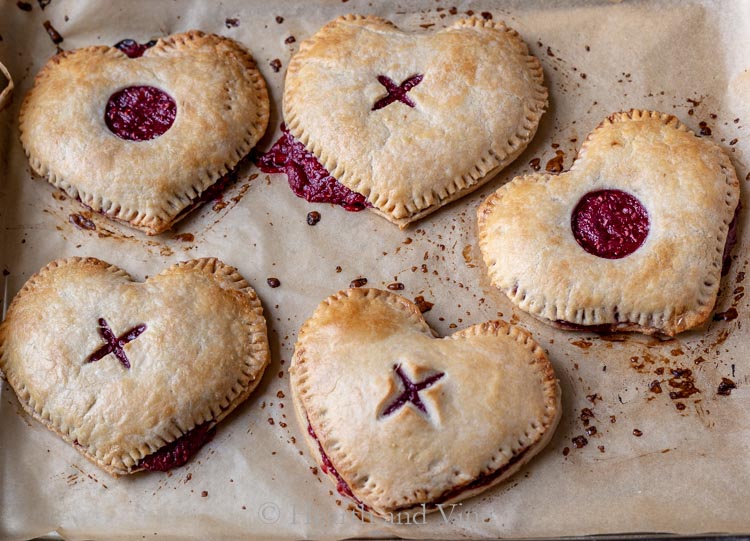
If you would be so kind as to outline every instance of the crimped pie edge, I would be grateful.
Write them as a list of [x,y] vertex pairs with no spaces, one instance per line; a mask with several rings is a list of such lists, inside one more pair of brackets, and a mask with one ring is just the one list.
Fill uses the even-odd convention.
[[73,198],[79,198],[84,205],[103,213],[110,218],[123,222],[150,235],[155,235],[167,230],[188,213],[182,214],[184,210],[189,208],[202,193],[235,167],[250,151],[265,133],[270,115],[270,104],[266,84],[251,53],[241,44],[233,39],[196,30],[189,31],[160,38],[154,46],[146,50],[143,56],[154,56],[168,53],[170,48],[182,48],[189,42],[201,40],[213,47],[221,43],[230,47],[245,67],[244,71],[253,89],[253,97],[256,108],[256,119],[246,127],[245,134],[235,136],[236,144],[232,150],[227,152],[228,160],[218,169],[201,171],[184,191],[164,194],[158,212],[152,213],[124,206],[120,203],[72,185],[67,179],[52,173],[48,164],[29,153],[25,138],[25,111],[32,96],[36,85],[46,77],[49,70],[60,64],[68,57],[82,52],[88,54],[93,52],[104,55],[125,55],[120,50],[109,46],[90,46],[60,53],[51,58],[35,77],[34,85],[24,98],[19,115],[19,128],[22,145],[34,172]]
[[[220,405],[221,413],[208,422],[214,427],[248,397],[261,381],[263,373],[270,362],[270,356],[266,324],[261,303],[254,290],[235,268],[224,263],[216,258],[201,258],[177,263],[162,271],[157,277],[180,269],[201,273],[211,277],[224,289],[233,289],[242,295],[249,306],[255,320],[248,330],[249,341],[252,345],[252,354],[264,361],[254,377],[243,370],[248,379],[247,383],[236,382],[243,390],[232,398],[226,396],[220,403],[229,402],[225,407]],[[4,376],[15,392],[20,404],[27,413],[76,449],[91,462],[115,477],[125,474],[135,473],[144,469],[136,467],[125,468],[119,467],[112,461],[106,463],[97,459],[97,450],[94,446],[84,447],[76,443],[74,437],[63,431],[54,420],[43,414],[42,404],[32,405],[29,401],[29,393],[21,381],[8,371],[5,356],[5,336],[14,304],[25,294],[34,290],[39,281],[47,273],[69,265],[93,266],[128,282],[138,283],[123,269],[93,257],[71,257],[52,261],[30,278],[14,298],[8,310],[6,319],[0,325],[0,376]],[[184,432],[175,424],[168,432],[153,435],[149,441],[143,442],[140,446],[122,454],[119,460],[124,463],[129,457],[137,464],[140,460],[172,442],[205,420],[193,420],[193,426]],[[253,365],[248,358],[244,367],[249,371],[253,371]]]
[[[422,509],[422,503],[426,503],[427,512],[437,510],[430,503],[451,504],[467,499],[496,485],[511,476],[543,449],[553,436],[561,415],[560,387],[551,364],[545,352],[533,339],[528,331],[500,320],[489,321],[471,326],[441,338],[430,328],[416,304],[399,295],[374,288],[357,288],[340,291],[324,300],[300,329],[290,368],[292,398],[298,422],[310,450],[318,465],[322,463],[319,446],[323,447],[331,462],[352,491],[376,516],[387,517],[389,513],[407,512]],[[544,385],[545,418],[538,422],[532,422],[524,435],[526,441],[518,440],[519,449],[501,448],[487,462],[489,468],[501,463],[486,473],[490,475],[501,469],[501,474],[485,485],[467,489],[442,501],[426,502],[405,505],[395,500],[390,501],[369,476],[368,486],[355,488],[353,482],[358,478],[344,450],[337,449],[332,451],[326,448],[326,434],[319,429],[325,417],[314,410],[306,409],[304,402],[308,389],[305,385],[307,371],[305,353],[305,338],[314,320],[332,304],[350,298],[384,301],[395,309],[405,311],[416,328],[435,339],[448,340],[480,335],[507,336],[513,338],[533,355],[532,364],[540,371]],[[308,434],[308,421],[315,431],[319,444]],[[448,495],[468,484],[461,487],[453,487],[443,493]],[[335,485],[338,481],[332,472],[327,473]]]
[[[727,186],[735,197],[725,198],[725,214],[722,218],[712,261],[702,281],[701,296],[694,301],[695,308],[675,317],[663,312],[638,313],[636,318],[620,318],[615,321],[606,321],[601,318],[607,313],[607,306],[579,310],[575,321],[570,322],[579,325],[615,325],[617,331],[673,336],[703,323],[713,310],[721,278],[722,258],[727,233],[739,201],[739,180],[728,156],[718,145],[708,139],[698,139],[704,144],[713,146],[719,150],[717,154]],[[524,302],[530,297],[528,291],[520,287],[500,287],[495,270],[496,260],[487,254],[488,232],[485,224],[495,206],[501,205],[504,192],[513,183],[513,179],[488,197],[477,209],[477,226],[480,250],[492,284],[505,293],[512,302],[542,321],[555,327],[555,323],[541,315],[548,307],[548,302]],[[567,173],[576,171],[580,160],[584,159],[589,141],[596,136],[602,127],[624,122],[654,120],[674,129],[697,136],[674,115],[648,110],[632,109],[611,114],[597,125],[587,136]],[[544,182],[553,181],[557,174],[535,173],[515,178],[523,178],[530,182]],[[558,313],[566,313],[567,307],[564,298],[553,302],[553,308]]]
[[349,14],[341,16],[326,24],[312,36],[303,41],[298,52],[292,57],[287,70],[283,100],[283,112],[287,127],[291,134],[313,153],[323,166],[331,175],[348,188],[363,195],[373,206],[372,210],[403,229],[411,223],[424,217],[445,205],[468,194],[482,186],[518,157],[535,135],[542,115],[548,104],[548,91],[544,84],[543,69],[538,59],[529,53],[528,47],[517,32],[501,22],[475,17],[459,20],[452,25],[437,32],[444,32],[464,28],[492,29],[505,33],[512,40],[520,55],[525,57],[529,71],[533,76],[535,85],[532,108],[524,104],[524,122],[508,140],[499,142],[499,148],[491,148],[482,156],[471,170],[453,179],[443,188],[444,194],[434,190],[424,195],[421,201],[401,202],[390,200],[386,194],[378,195],[373,192],[374,186],[361,178],[356,178],[337,162],[335,156],[324,152],[322,146],[312,141],[297,119],[297,107],[304,107],[304,96],[299,96],[297,89],[289,80],[306,58],[306,54],[329,29],[341,23],[352,23],[363,26],[370,25],[399,30],[391,21],[375,16]]

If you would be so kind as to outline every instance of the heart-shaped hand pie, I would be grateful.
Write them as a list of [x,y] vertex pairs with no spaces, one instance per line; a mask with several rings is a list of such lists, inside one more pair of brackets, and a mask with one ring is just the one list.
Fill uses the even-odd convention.
[[268,122],[269,104],[265,83],[249,51],[231,39],[195,31],[166,37],[141,48],[96,46],[58,54],[41,70],[22,106],[20,116],[21,139],[34,171],[90,208],[154,235],[172,226],[202,200],[201,196],[210,186],[219,189],[229,173],[264,134]]
[[654,112],[634,110],[610,116],[589,135],[570,171],[559,175],[537,174],[515,178],[488,198],[478,209],[479,243],[492,283],[506,293],[514,304],[547,322],[568,329],[632,331],[671,336],[704,323],[716,302],[724,257],[728,256],[734,234],[732,226],[739,201],[739,184],[732,163],[719,146],[692,133],[673,116]]
[[288,131],[319,159],[323,167],[345,187],[364,196],[376,212],[402,227],[481,186],[520,154],[535,133],[548,98],[541,66],[515,31],[500,23],[474,18],[459,21],[448,28],[428,35],[403,33],[391,23],[378,17],[347,15],[332,21],[303,43],[290,62],[285,82],[283,108]]
[[414,304],[395,294],[375,289],[351,289],[326,299],[300,330],[290,371],[292,392],[296,411],[313,455],[341,492],[375,515],[386,517],[417,508],[433,510],[440,504],[450,504],[479,493],[509,476],[539,452],[550,439],[560,415],[560,391],[548,357],[526,331],[497,320],[476,325],[438,340]]
[[213,427],[251,394],[270,359],[265,321],[257,295],[236,270],[215,259],[199,259],[178,264],[142,283],[135,283],[123,270],[93,258],[56,260],[32,277],[14,299],[0,328],[0,367],[26,411],[111,475],[131,473],[145,469],[162,470],[183,464],[212,434]]
[[6,67],[0,62],[0,111],[6,108],[10,102],[14,86],[11,76]]

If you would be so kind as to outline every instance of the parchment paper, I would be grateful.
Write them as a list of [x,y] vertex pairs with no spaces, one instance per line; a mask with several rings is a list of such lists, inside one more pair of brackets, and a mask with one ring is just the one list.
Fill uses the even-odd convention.
[[11,76],[6,67],[0,62],[0,111],[7,107],[12,97],[12,93],[14,86]]
[[[0,539],[21,539],[54,532],[67,539],[204,538],[282,539],[399,536],[407,538],[532,537],[638,532],[707,533],[750,533],[750,415],[747,307],[743,281],[748,265],[747,212],[740,216],[740,242],[721,290],[718,312],[734,307],[740,316],[730,321],[712,321],[705,328],[663,343],[640,336],[611,337],[556,331],[517,311],[488,282],[476,243],[475,210],[481,200],[508,180],[558,156],[567,169],[586,134],[611,112],[636,107],[673,112],[693,130],[707,132],[729,152],[741,178],[747,180],[750,145],[750,4],[742,1],[673,1],[463,2],[424,0],[409,2],[326,1],[112,2],[53,0],[43,9],[33,0],[31,12],[20,9],[14,0],[0,2],[0,56],[17,82],[15,100],[0,116],[0,265],[6,272],[6,303],[31,274],[56,257],[92,255],[121,266],[140,280],[184,258],[216,256],[239,268],[262,297],[270,328],[273,362],[256,393],[219,427],[217,436],[188,465],[169,474],[143,474],[114,480],[23,413],[6,383],[0,383]],[[298,44],[331,18],[349,12],[381,15],[408,30],[431,31],[450,24],[470,11],[504,20],[519,31],[542,62],[550,91],[550,107],[533,142],[514,164],[476,194],[460,200],[403,232],[371,213],[352,214],[328,205],[312,205],[292,195],[283,176],[266,176],[249,165],[221,200],[205,205],[170,234],[152,239],[87,213],[75,202],[59,196],[46,181],[32,177],[18,140],[17,117],[20,104],[37,71],[56,50],[42,25],[46,19],[63,35],[65,49],[132,38],[142,41],[195,27],[238,39],[252,50],[271,89],[273,115],[263,150],[277,137],[284,71]],[[401,280],[406,297],[422,296],[435,305],[425,318],[442,334],[498,316],[526,327],[549,352],[562,385],[564,414],[559,430],[546,450],[511,480],[452,510],[429,516],[424,525],[360,521],[328,480],[316,475],[289,401],[287,370],[297,330],[322,299],[361,277],[377,288]],[[670,384],[674,369],[690,369],[698,392],[680,401],[669,398]],[[76,212],[91,218],[97,230],[80,230],[68,221]],[[729,397],[716,394],[722,376],[738,384]],[[321,222],[311,228],[304,220],[311,209],[321,212]],[[591,410],[588,436],[581,416],[583,407]],[[589,444],[577,449],[571,439],[584,435]],[[265,284],[270,276],[282,281],[276,290]],[[653,380],[660,381],[660,395],[648,389]],[[269,64],[281,60],[279,73]]]

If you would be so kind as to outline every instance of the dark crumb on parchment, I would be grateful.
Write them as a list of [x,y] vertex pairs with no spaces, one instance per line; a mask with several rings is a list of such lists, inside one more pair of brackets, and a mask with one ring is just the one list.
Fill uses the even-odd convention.
[[723,377],[721,382],[718,387],[717,394],[724,396],[730,396],[733,389],[736,389],[736,385],[731,379]]
[[554,157],[548,161],[545,168],[548,173],[558,174],[562,172],[564,168],[564,163],[565,153],[560,150],[556,150],[555,153],[555,157]]
[[308,225],[313,226],[317,224],[321,219],[321,215],[319,212],[315,211],[310,211],[307,215],[306,221]]
[[700,121],[699,124],[700,132],[699,132],[701,136],[709,136],[713,133],[711,129],[705,121]]
[[57,45],[64,41],[64,39],[59,33],[52,25],[49,20],[44,21],[43,25],[53,43]]
[[96,230],[96,226],[94,222],[82,215],[77,213],[69,215],[69,222],[74,225],[80,229],[89,230]]
[[595,414],[593,412],[590,408],[582,408],[580,416],[580,418],[584,426],[584,427],[588,427],[592,418],[595,418]]
[[418,296],[414,299],[414,303],[415,303],[419,309],[421,313],[424,313],[431,310],[434,305],[435,304],[425,300],[423,296]]
[[582,435],[580,435],[573,438],[572,437],[572,441],[574,445],[577,449],[579,449],[587,445],[589,441]]

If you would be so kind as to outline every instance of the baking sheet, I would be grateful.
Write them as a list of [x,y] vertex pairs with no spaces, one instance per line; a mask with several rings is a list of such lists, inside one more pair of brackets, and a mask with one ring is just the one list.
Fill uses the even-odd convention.
[[[407,538],[530,537],[641,532],[750,533],[750,490],[747,302],[743,282],[748,265],[746,213],[741,214],[739,246],[721,289],[718,312],[737,309],[737,319],[711,322],[703,329],[664,343],[641,336],[609,337],[552,330],[519,311],[489,285],[476,243],[475,212],[480,201],[507,180],[557,158],[568,168],[582,140],[609,112],[637,107],[672,112],[696,132],[703,126],[729,153],[746,188],[750,142],[750,5],[742,1],[672,1],[462,2],[426,0],[404,2],[330,1],[285,2],[195,1],[114,3],[79,0],[28,1],[29,12],[12,0],[0,4],[0,56],[17,82],[14,103],[0,115],[0,262],[12,297],[30,275],[55,257],[94,255],[124,268],[140,280],[188,257],[216,256],[239,268],[261,296],[269,324],[273,361],[256,393],[220,426],[217,435],[187,466],[171,472],[112,479],[20,411],[16,398],[5,382],[0,383],[0,539],[21,539],[54,532],[67,539],[200,538],[284,539],[398,536]],[[543,64],[550,92],[550,107],[534,140],[516,162],[480,191],[453,204],[403,232],[371,213],[352,214],[328,205],[312,205],[294,197],[282,176],[266,175],[249,165],[223,197],[202,207],[170,233],[153,239],[90,214],[31,174],[18,140],[17,113],[35,74],[56,49],[42,26],[47,19],[61,33],[65,49],[132,38],[142,41],[194,27],[238,39],[252,50],[268,83],[273,105],[269,132],[259,146],[266,150],[277,136],[284,69],[300,42],[329,20],[346,12],[380,15],[411,31],[431,31],[448,25],[470,11],[500,19],[517,29]],[[361,521],[314,467],[291,408],[287,370],[297,330],[322,299],[363,276],[376,288],[400,280],[409,299],[420,295],[435,305],[424,317],[441,335],[497,316],[525,326],[548,351],[562,385],[564,414],[559,428],[549,447],[511,480],[455,508],[428,517],[424,525]],[[690,368],[696,389],[681,412],[668,394],[671,370]],[[78,229],[68,220],[79,213],[96,222],[95,231]],[[716,393],[721,377],[731,378],[738,386],[728,397]],[[583,407],[592,411],[596,435],[585,434]],[[312,228],[304,219],[310,210],[320,211],[322,220]],[[665,391],[657,395],[648,388],[657,379]],[[577,449],[571,440],[584,435],[588,444]],[[265,281],[277,277],[282,285],[272,290]],[[270,65],[275,58],[283,65],[277,73]]]

